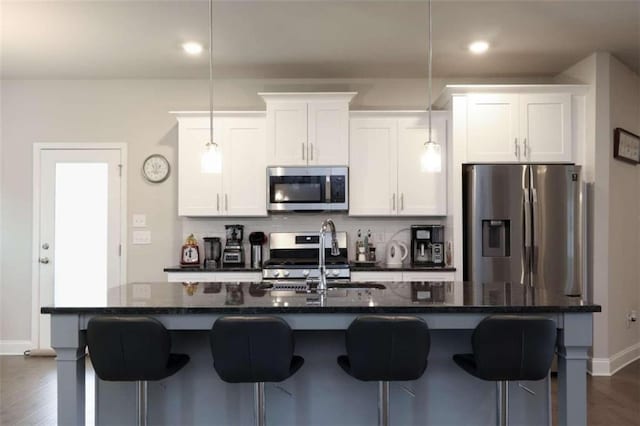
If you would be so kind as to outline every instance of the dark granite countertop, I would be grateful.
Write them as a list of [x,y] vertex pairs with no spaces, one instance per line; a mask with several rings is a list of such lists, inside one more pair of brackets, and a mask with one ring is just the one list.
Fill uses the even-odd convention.
[[237,272],[260,272],[263,270],[259,268],[258,269],[249,267],[224,267],[213,269],[206,269],[202,266],[194,266],[190,267],[180,266],[174,266],[170,267],[164,268],[163,272],[196,272],[203,273],[201,272],[214,273]]
[[501,283],[435,282],[336,283],[323,298],[314,292],[274,289],[272,283],[263,282],[247,283],[204,282],[191,284],[163,282],[132,283],[110,289],[106,305],[84,306],[48,306],[41,309],[41,313],[50,314],[77,313],[90,314],[204,314],[210,313],[261,314],[275,313],[282,314],[327,313],[385,313],[389,314],[412,313],[417,314],[440,313],[550,313],[573,312],[600,312],[602,308],[577,297],[569,297],[555,292],[525,287],[519,284]]
[[353,263],[350,264],[351,272],[396,272],[394,271],[403,272],[455,272],[457,268],[451,267],[436,267],[403,265],[402,267],[389,267],[383,262],[373,265],[360,265]]

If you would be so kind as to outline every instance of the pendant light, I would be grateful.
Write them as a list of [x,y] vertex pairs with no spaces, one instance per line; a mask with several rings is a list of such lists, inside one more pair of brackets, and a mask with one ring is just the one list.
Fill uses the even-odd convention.
[[423,172],[434,173],[440,173],[442,168],[441,146],[432,139],[432,15],[431,0],[428,0],[428,10],[429,14],[428,21],[428,138],[424,145],[424,150],[421,156],[421,169]]
[[221,173],[222,169],[222,156],[219,145],[213,140],[213,53],[213,0],[209,0],[209,119],[210,129],[209,138],[205,145],[205,149],[201,159],[201,173]]

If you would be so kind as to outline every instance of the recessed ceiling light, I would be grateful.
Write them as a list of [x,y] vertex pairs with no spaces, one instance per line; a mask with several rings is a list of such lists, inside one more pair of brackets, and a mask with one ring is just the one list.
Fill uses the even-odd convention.
[[488,50],[490,46],[488,42],[484,41],[475,41],[471,43],[470,43],[468,47],[468,48],[471,53],[478,54],[482,54],[488,51]]
[[182,43],[182,47],[185,52],[190,55],[198,55],[202,53],[203,49],[203,45],[197,42],[187,42],[183,44]]

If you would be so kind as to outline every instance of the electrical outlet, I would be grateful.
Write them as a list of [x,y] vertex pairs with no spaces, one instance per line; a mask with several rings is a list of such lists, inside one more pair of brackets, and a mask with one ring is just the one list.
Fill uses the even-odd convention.
[[132,225],[135,229],[136,228],[146,227],[146,215],[144,214],[133,214],[132,219]]
[[132,244],[137,245],[151,244],[151,232],[146,230],[144,231],[140,230],[138,231],[134,231],[132,235]]

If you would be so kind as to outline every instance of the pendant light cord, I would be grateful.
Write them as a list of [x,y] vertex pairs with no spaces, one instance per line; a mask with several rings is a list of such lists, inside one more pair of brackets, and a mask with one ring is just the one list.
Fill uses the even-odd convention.
[[427,143],[432,143],[432,19],[431,0],[428,0],[428,65],[428,139]]
[[214,142],[213,137],[213,66],[212,62],[213,50],[213,0],[209,0],[209,104],[210,138],[210,144],[217,146]]

